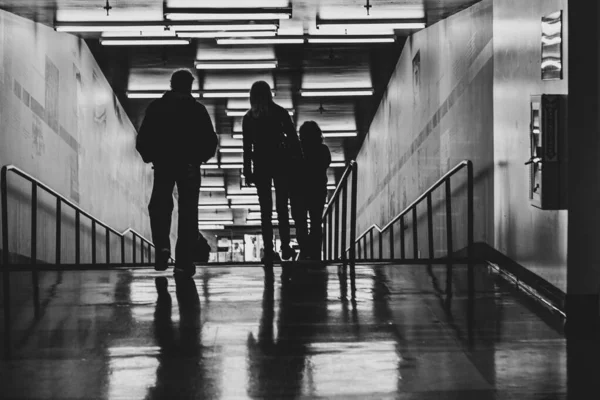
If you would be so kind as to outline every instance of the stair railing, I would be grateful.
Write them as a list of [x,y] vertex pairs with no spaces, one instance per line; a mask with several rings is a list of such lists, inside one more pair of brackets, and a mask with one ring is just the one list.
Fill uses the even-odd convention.
[[[105,264],[111,265],[111,250],[110,246],[111,234],[120,238],[121,252],[120,263],[113,263],[117,265],[132,265],[139,266],[152,261],[152,250],[154,246],[152,242],[130,227],[121,233],[84,210],[45,184],[13,165],[6,165],[1,168],[1,185],[3,258],[2,263],[5,269],[10,264],[9,247],[8,194],[8,173],[11,172],[31,183],[31,243],[30,264],[34,265],[38,264],[37,255],[37,232],[38,190],[40,189],[56,198],[56,240],[55,265],[71,265],[63,263],[61,255],[62,251],[61,235],[62,231],[62,209],[64,204],[75,211],[75,265],[81,265],[81,216],[91,219],[91,244],[92,248],[91,265],[97,265],[97,245],[96,234],[99,226],[105,230]],[[132,262],[127,261],[124,253],[127,234],[132,234]],[[138,238],[140,242],[140,262],[137,261],[137,242]],[[147,249],[149,254],[148,260],[143,259]]]
[[[347,166],[340,180],[323,213],[323,228],[322,239],[323,259],[329,261],[351,261],[355,260],[354,246],[350,247],[347,258],[346,252],[340,250],[346,248],[348,242],[354,243],[356,235],[357,190],[357,179],[358,165],[356,161],[352,159]],[[350,214],[348,217],[348,190],[350,190]],[[348,222],[350,232],[348,237]]]
[[[352,247],[358,246],[358,260],[401,262],[405,264],[425,264],[463,261],[454,258],[452,227],[452,193],[451,178],[466,167],[467,171],[467,260],[471,260],[474,240],[473,175],[473,163],[469,160],[464,160],[445,174],[420,196],[381,229],[376,223],[372,225],[359,235],[347,251],[356,252]],[[433,216],[432,193],[443,184],[445,188],[446,242],[447,253],[446,258],[435,258],[433,223]],[[419,258],[418,227],[418,221],[417,206],[424,200],[427,204],[428,252],[428,258]],[[405,218],[410,212],[412,222],[413,258],[406,257],[405,246],[405,237],[406,223]],[[394,224],[400,221],[400,257],[395,257]],[[383,258],[383,234],[389,230],[389,250],[390,256],[387,260]],[[379,257],[375,257],[374,240],[375,231],[378,236]],[[367,237],[369,237],[369,248],[367,248]]]

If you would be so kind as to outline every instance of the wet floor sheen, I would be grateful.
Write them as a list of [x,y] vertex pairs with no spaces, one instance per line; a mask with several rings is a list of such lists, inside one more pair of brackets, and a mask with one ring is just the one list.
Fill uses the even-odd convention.
[[12,300],[10,329],[1,327],[5,353],[0,357],[0,399],[240,399],[325,398],[348,399],[478,399],[567,399],[567,354],[565,337],[552,315],[519,293],[485,267],[476,266],[470,291],[466,266],[392,266],[380,267],[356,266],[356,300],[350,300],[349,283],[335,266],[324,270],[296,270],[282,278],[279,268],[269,280],[261,268],[225,267],[199,269],[194,279],[176,280],[168,273],[157,273],[149,269],[44,273],[37,318],[28,296]]

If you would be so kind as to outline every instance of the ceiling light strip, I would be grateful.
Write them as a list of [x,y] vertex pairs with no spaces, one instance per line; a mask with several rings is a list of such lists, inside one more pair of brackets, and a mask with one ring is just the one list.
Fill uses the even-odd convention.
[[426,27],[426,23],[425,19],[419,18],[413,18],[373,19],[369,18],[361,19],[323,19],[318,16],[316,22],[317,29],[322,26],[348,28],[356,26],[368,26],[381,28],[400,29],[407,29],[411,30],[416,29],[422,29]]
[[244,69],[272,69],[276,68],[278,64],[276,60],[213,60],[209,61],[196,61],[195,64],[196,69],[211,70],[215,69],[216,70]]
[[274,31],[278,29],[280,21],[276,20],[264,20],[247,22],[237,21],[128,21],[60,21],[55,23],[55,30],[61,32],[122,32],[161,31],[169,30],[180,31],[202,32],[229,31]]
[[322,131],[323,137],[326,138],[355,137],[357,136],[357,132],[355,131],[350,130],[346,131],[345,130],[341,130],[339,131]]
[[355,96],[369,96],[373,95],[374,91],[372,88],[329,88],[325,89],[302,89],[300,93],[302,97],[332,97]]
[[324,36],[308,35],[307,38],[307,42],[311,44],[358,44],[381,43],[391,43],[395,42],[396,38],[394,35],[369,36],[345,35],[330,35]]
[[251,31],[245,30],[241,31],[235,30],[231,30],[229,31],[215,31],[197,32],[179,31],[178,34],[179,37],[193,38],[226,38],[259,37],[272,37],[277,35],[276,30],[255,31]]
[[[249,96],[250,88],[246,89],[225,89],[205,90],[200,92],[204,98],[248,98]],[[271,95],[275,96],[275,92],[273,90]]]
[[187,19],[192,20],[261,20],[284,19],[290,19],[292,16],[292,6],[288,7],[235,7],[219,8],[207,7],[195,8],[189,7],[173,8],[167,7],[164,9],[165,17],[170,20],[183,20]]
[[277,36],[272,38],[217,38],[217,44],[222,45],[253,45],[276,44],[303,44],[305,40],[303,36]]
[[113,37],[109,39],[107,38],[101,38],[100,41],[101,44],[107,46],[156,46],[163,45],[161,46],[172,45],[188,45],[191,41],[188,39],[179,38],[157,37],[133,38],[117,38]]
[[[155,91],[149,90],[131,90],[126,92],[127,97],[133,99],[153,99],[160,98],[164,95],[167,90],[159,91],[153,90]],[[200,98],[200,93],[194,90],[191,94],[194,98]]]

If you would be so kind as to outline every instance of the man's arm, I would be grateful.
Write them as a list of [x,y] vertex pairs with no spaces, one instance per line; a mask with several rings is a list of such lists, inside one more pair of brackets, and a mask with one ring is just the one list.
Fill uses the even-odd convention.
[[253,181],[252,168],[253,145],[252,144],[252,134],[248,118],[248,114],[243,117],[242,129],[243,143],[243,163],[244,167],[243,170],[247,183],[251,183]]
[[153,162],[155,157],[156,137],[157,122],[158,124],[157,113],[155,103],[151,103],[146,110],[145,116],[136,139],[136,149],[141,156],[144,162],[147,163]]
[[214,156],[218,145],[218,138],[216,134],[209,114],[204,105],[198,103],[200,107],[199,114],[199,130],[198,132],[200,139],[199,164],[206,162]]

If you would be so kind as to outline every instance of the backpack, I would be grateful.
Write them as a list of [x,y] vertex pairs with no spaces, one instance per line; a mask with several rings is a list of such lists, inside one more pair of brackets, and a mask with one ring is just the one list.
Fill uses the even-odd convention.
[[211,248],[207,241],[199,231],[197,238],[193,251],[193,261],[196,262],[203,263],[208,262],[210,256]]

